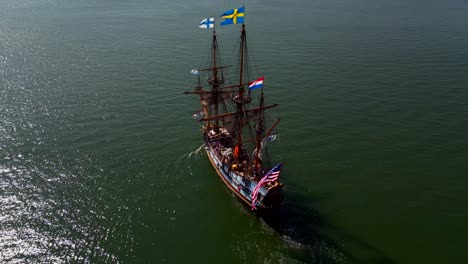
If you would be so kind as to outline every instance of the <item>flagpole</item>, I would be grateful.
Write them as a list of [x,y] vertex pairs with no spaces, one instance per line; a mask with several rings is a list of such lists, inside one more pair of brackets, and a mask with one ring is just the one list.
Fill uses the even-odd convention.
[[243,24],[245,24],[246,17],[245,13],[246,15],[245,4],[245,0],[244,1],[243,7],[244,11],[244,18],[243,16],[244,20],[243,18]]

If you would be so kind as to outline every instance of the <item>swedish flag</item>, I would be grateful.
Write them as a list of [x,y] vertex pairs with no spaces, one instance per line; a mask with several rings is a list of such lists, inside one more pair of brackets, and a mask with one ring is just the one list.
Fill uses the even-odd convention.
[[225,19],[220,25],[228,25],[233,24],[244,23],[245,8],[243,5],[241,8],[229,10],[225,12],[220,16]]

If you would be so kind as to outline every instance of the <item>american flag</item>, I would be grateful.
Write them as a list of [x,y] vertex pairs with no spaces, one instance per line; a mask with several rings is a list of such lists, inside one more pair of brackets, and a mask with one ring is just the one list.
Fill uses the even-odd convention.
[[251,195],[252,201],[252,210],[256,208],[255,205],[257,201],[259,191],[262,186],[267,183],[276,181],[279,178],[282,166],[283,166],[283,162],[282,162],[278,164],[265,174],[265,175],[258,183],[255,187]]

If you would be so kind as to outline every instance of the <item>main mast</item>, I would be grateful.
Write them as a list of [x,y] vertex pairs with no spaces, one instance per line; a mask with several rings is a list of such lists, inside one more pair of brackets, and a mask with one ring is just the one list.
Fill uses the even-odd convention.
[[245,90],[243,81],[244,63],[246,44],[246,37],[245,24],[242,24],[241,36],[240,55],[240,59],[239,80],[238,87],[239,87],[237,99],[235,100],[236,104],[236,121],[237,125],[236,126],[237,130],[235,136],[237,144],[234,151],[238,153],[242,151],[242,143],[243,145],[242,133],[245,115],[245,100],[244,96]]

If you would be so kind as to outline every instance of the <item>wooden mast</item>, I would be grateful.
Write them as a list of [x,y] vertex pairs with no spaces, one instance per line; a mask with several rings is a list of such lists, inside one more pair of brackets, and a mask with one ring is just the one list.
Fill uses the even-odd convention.
[[[218,94],[219,81],[218,79],[217,58],[217,45],[216,32],[214,27],[213,31],[212,48],[212,58],[213,79],[209,80],[209,83],[212,87],[213,96],[214,114],[216,117],[219,113],[218,102],[219,97]],[[217,130],[218,132],[219,124],[218,120],[215,120],[215,124],[214,128],[216,132]]]
[[237,143],[234,151],[238,153],[242,150],[242,135],[243,125],[244,121],[243,121],[245,113],[244,98],[244,94],[245,90],[243,82],[244,60],[244,54],[245,50],[246,40],[245,24],[242,24],[241,36],[240,57],[239,83],[238,83],[239,90],[236,102],[237,112],[237,132],[235,136]]
[[[253,171],[256,176],[260,173],[259,164],[260,166],[260,154],[262,146],[263,137],[264,127],[263,121],[264,117],[264,110],[260,110],[259,116],[259,120],[257,125],[256,144],[256,148],[254,164],[254,171]],[[264,102],[264,98],[263,87],[262,85],[261,92],[260,105],[260,109],[263,109]]]

